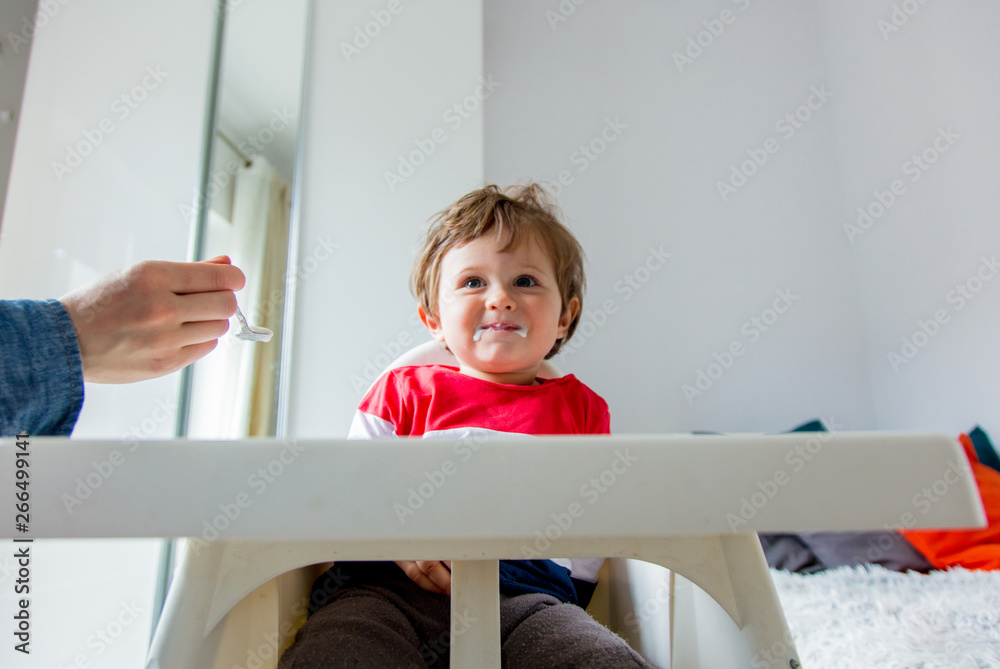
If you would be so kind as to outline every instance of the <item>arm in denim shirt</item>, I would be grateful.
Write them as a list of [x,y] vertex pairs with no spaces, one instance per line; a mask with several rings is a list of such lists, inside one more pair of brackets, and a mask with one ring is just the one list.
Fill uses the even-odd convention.
[[69,435],[72,431],[82,406],[84,393],[82,363],[75,330],[69,315],[59,301],[53,299],[42,301],[21,300],[0,301],[0,436],[11,436],[23,430],[33,435]]

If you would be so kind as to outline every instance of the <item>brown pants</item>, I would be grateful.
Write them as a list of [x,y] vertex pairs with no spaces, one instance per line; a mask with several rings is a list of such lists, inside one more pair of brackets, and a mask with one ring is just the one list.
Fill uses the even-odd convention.
[[[390,563],[341,563],[334,567],[343,586],[336,588],[298,633],[295,642],[281,658],[278,669],[400,668],[412,669],[428,667],[448,669],[450,643],[450,597],[425,591],[414,583],[394,564]],[[593,619],[581,608],[545,594],[522,594],[511,596],[500,593],[502,665],[505,669],[606,668],[653,667],[634,651],[619,637]],[[458,620],[456,629],[461,630],[476,622]]]

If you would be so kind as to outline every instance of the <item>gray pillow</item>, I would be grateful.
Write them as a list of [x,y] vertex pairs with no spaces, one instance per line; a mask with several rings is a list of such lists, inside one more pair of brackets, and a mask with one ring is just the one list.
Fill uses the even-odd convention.
[[874,531],[872,532],[827,532],[805,533],[800,535],[801,539],[827,568],[833,568],[844,565],[877,564],[891,570],[900,572],[913,571],[927,573],[934,568],[899,532],[889,531]]
[[931,571],[933,567],[900,533],[889,531],[868,532],[824,532],[793,534],[761,534],[760,539],[769,567],[800,573],[813,573],[842,566],[855,566],[865,564],[878,564],[885,568],[899,572],[914,571],[925,573]]

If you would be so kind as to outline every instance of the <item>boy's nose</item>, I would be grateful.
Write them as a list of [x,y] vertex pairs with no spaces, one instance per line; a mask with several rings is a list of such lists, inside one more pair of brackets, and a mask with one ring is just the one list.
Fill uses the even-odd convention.
[[515,305],[507,291],[502,288],[496,288],[490,292],[487,298],[486,307],[491,310],[513,310]]

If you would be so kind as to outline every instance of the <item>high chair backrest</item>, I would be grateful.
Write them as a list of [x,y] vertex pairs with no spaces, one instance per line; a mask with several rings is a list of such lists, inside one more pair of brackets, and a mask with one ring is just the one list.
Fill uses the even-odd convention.
[[[415,346],[401,355],[388,366],[386,371],[405,366],[441,364],[440,365],[458,366],[458,361],[452,353],[446,349],[443,343],[433,340]],[[540,378],[556,378],[563,376],[554,365],[547,360],[542,362],[537,375]]]
[[[432,340],[415,346],[405,352],[389,364],[370,386],[369,390],[374,386],[377,380],[393,369],[408,366],[441,365],[459,367],[458,359],[445,346],[443,342]],[[536,378],[553,379],[564,376],[553,364],[546,360],[541,363]]]

